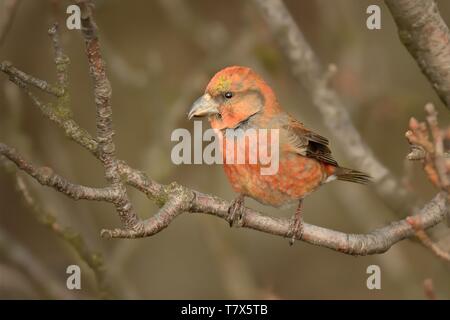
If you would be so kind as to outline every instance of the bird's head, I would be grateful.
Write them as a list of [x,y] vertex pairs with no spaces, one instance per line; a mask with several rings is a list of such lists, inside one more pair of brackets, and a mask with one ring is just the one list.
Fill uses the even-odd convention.
[[259,75],[249,68],[237,66],[233,66],[223,69],[215,74],[208,84],[204,94],[194,102],[188,114],[188,118],[208,116],[211,126],[216,129],[235,128],[242,122],[257,114],[263,114],[268,115],[276,113],[280,111],[274,92]]

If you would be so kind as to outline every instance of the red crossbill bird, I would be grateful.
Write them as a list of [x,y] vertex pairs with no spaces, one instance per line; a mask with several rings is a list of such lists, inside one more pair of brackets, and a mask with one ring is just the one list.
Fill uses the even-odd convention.
[[[261,174],[262,163],[229,163],[224,159],[223,166],[225,173],[235,192],[239,194],[230,207],[228,221],[232,224],[242,219],[242,208],[245,197],[250,197],[263,204],[280,207],[293,202],[298,202],[298,207],[292,219],[289,235],[291,245],[295,238],[301,238],[303,229],[302,216],[302,204],[305,197],[323,185],[334,180],[339,180],[365,184],[370,181],[370,176],[360,171],[340,167],[331,154],[328,139],[310,130],[282,109],[273,90],[257,73],[247,67],[233,66],[224,69],[215,74],[207,86],[204,94],[193,103],[187,118],[207,116],[212,128],[217,132],[221,141],[226,142],[226,130],[277,129],[278,150],[270,150],[279,152],[278,161],[278,170],[273,174],[265,175]],[[233,148],[232,152],[237,152],[236,143],[228,147],[228,143],[223,143],[224,148],[222,154],[224,158],[229,148]],[[249,138],[241,135],[233,138],[239,140]],[[248,153],[250,146],[244,143],[246,149],[240,151]]]

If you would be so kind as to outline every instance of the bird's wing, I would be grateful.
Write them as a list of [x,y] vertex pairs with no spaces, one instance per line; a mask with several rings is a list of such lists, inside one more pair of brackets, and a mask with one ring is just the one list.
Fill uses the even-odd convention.
[[287,132],[289,142],[294,148],[295,152],[301,155],[316,159],[327,164],[338,166],[338,164],[331,154],[331,151],[328,146],[329,142],[328,139],[304,127],[302,123],[289,116],[288,123],[283,127]]

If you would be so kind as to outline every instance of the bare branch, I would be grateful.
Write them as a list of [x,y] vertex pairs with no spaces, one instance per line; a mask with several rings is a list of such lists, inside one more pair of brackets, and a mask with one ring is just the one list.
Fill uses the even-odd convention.
[[[150,236],[166,228],[176,217],[184,212],[194,212],[210,214],[227,220],[230,203],[219,198],[198,192],[174,183],[166,186],[158,183],[141,172],[130,167],[123,161],[116,159],[113,139],[112,112],[110,103],[111,89],[105,70],[105,64],[100,53],[100,47],[89,3],[80,1],[83,12],[83,31],[91,76],[94,83],[94,95],[97,111],[97,138],[93,139],[68,116],[70,109],[68,105],[62,105],[65,111],[64,115],[49,106],[44,105],[28,91],[27,84],[15,77],[11,80],[27,91],[33,101],[48,118],[58,124],[74,140],[87,149],[100,160],[105,168],[105,177],[111,187],[97,189],[72,184],[46,168],[38,169],[26,162],[10,147],[0,143],[0,152],[40,182],[76,198],[112,202],[122,220],[123,229],[103,230],[102,235],[106,237],[133,238]],[[352,125],[348,115],[334,92],[326,87],[327,73],[322,74],[320,65],[287,11],[281,2],[254,0],[268,11],[268,18],[275,21],[273,26],[275,30],[285,30],[286,35],[280,37],[288,50],[292,49],[290,57],[295,66],[296,74],[312,92],[315,101],[324,116],[337,131],[339,139],[352,146],[348,151],[357,162],[375,176],[378,193],[387,198],[387,202],[393,205],[397,197],[405,199],[403,193],[398,191],[398,186],[387,170],[374,157]],[[367,234],[348,234],[304,223],[303,241],[353,255],[365,255],[385,252],[394,244],[415,234],[414,228],[404,219],[390,224]],[[289,236],[290,220],[265,216],[254,210],[245,208],[242,226],[248,228],[284,237]],[[414,217],[420,217],[420,228],[427,229],[442,221],[445,217],[447,196],[443,193],[439,193]],[[146,220],[140,220],[134,211],[127,194],[125,183],[144,193],[161,207],[158,213]],[[54,50],[59,51],[58,38],[53,35]],[[67,130],[65,126],[69,121],[72,125],[71,130]]]
[[[405,219],[392,223],[385,227],[373,231],[368,234],[348,234],[312,225],[305,223],[303,236],[300,240],[316,245],[322,246],[348,254],[357,255],[365,255],[386,252],[394,243],[414,235],[414,230]],[[252,229],[284,237],[288,236],[290,221],[286,219],[275,218],[266,216],[255,210],[244,208],[244,216],[243,227]],[[195,196],[190,205],[189,209],[184,211],[211,214],[226,220],[230,203],[219,198],[178,186],[183,189],[182,193],[187,194],[194,192]],[[420,211],[420,225],[425,229],[433,226],[445,219],[446,209],[446,193],[440,193]],[[137,183],[142,191],[157,201],[166,201],[170,194],[164,186],[159,185],[159,188],[155,188],[154,182],[149,184],[152,189],[141,188],[147,184],[145,176],[132,176],[133,183]],[[155,221],[150,221],[153,217],[148,219],[147,225],[151,226],[151,233],[159,232],[179,214],[171,212],[167,215],[160,211],[159,216]],[[114,234],[108,233],[104,236],[131,237],[147,236],[148,234],[138,232],[131,234],[118,233]]]
[[119,196],[116,189],[108,187],[102,188],[93,188],[75,184],[72,183],[63,177],[53,172],[53,170],[49,167],[36,167],[29,163],[20,156],[15,149],[10,147],[3,143],[0,143],[0,155],[4,156],[16,164],[19,169],[25,172],[35,179],[41,184],[53,188],[75,200],[83,199],[88,200],[93,200],[110,202],[114,203]]
[[9,61],[5,61],[0,64],[0,70],[5,73],[9,75],[10,79],[14,82],[14,80],[18,81],[19,80],[25,84],[31,85],[47,93],[59,97],[64,93],[60,89],[50,84],[45,81],[32,76],[25,73],[19,70],[12,65]]
[[67,90],[68,84],[68,66],[70,62],[69,58],[64,54],[60,44],[58,29],[58,24],[56,23],[49,29],[48,33],[52,40],[53,47],[54,51],[56,68],[57,74],[58,83],[60,87],[60,90],[62,90],[63,94],[68,94]]
[[[408,223],[404,220],[400,220],[366,234],[348,234],[305,223],[303,237],[297,240],[302,240],[308,243],[325,247],[348,254],[355,255],[366,255],[380,253],[387,251],[392,245],[399,241],[414,235],[414,231]],[[246,209],[243,227],[245,227],[285,237],[288,237],[289,225],[289,220],[276,218],[265,216],[253,210]],[[446,202],[445,195],[440,193],[421,210],[422,225],[425,229],[435,225],[440,222],[445,218],[446,210]],[[227,210],[230,204],[207,195],[202,195],[196,194],[196,199],[192,206],[192,210],[201,212],[210,213],[225,219],[227,216]]]
[[194,192],[188,189],[174,183],[164,189],[168,198],[157,214],[141,222],[133,228],[133,230],[126,229],[102,230],[102,236],[109,238],[138,238],[152,236],[168,226],[177,216],[186,211],[189,210],[192,200],[194,196]]
[[421,223],[419,222],[418,221],[418,217],[409,217],[408,216],[407,221],[414,229],[417,237],[421,242],[424,246],[431,250],[435,255],[445,261],[450,262],[450,252],[447,252],[442,249],[435,243],[430,239],[426,232],[417,225]]
[[[79,258],[83,262],[92,270],[97,287],[98,293],[98,297],[105,298],[110,298],[114,296],[107,283],[106,270],[104,263],[103,257],[98,253],[90,251],[89,247],[81,233],[76,232],[70,228],[59,224],[57,215],[47,208],[49,205],[44,205],[33,195],[27,182],[14,166],[14,164],[9,162],[4,157],[0,156],[0,166],[4,167],[7,172],[10,173],[15,181],[17,191],[30,211],[37,221],[47,228],[59,238],[67,244],[70,249],[74,251]],[[18,123],[22,107],[16,97],[8,95],[9,108],[14,111],[8,121],[11,125],[9,129],[17,135],[20,130]],[[12,139],[26,148],[28,140],[25,136],[18,139]],[[52,36],[57,37],[53,32],[56,33],[56,24],[48,31]],[[63,82],[60,86],[66,90],[67,84]],[[62,51],[57,56],[63,56]],[[64,95],[68,95],[68,91],[65,91]],[[59,66],[57,63],[56,67],[58,71]]]
[[389,9],[397,25],[399,36],[402,42],[416,61],[424,74],[426,76],[444,104],[450,109],[450,32],[445,22],[440,15],[436,2],[433,0],[384,0]]
[[[139,223],[132,229],[103,230],[102,235],[107,237],[134,238],[150,236],[160,231],[169,225],[172,220],[185,211],[211,214],[227,220],[230,203],[215,197],[197,192],[175,184],[166,187],[158,184],[156,190],[154,183],[148,182],[144,176],[138,175],[130,178],[134,183],[138,182],[140,190],[146,190],[157,202],[165,203],[159,213],[148,219]],[[401,220],[365,235],[347,234],[305,223],[303,236],[301,240],[315,245],[319,245],[345,253],[355,255],[364,255],[384,252],[397,242],[414,234],[414,230],[406,220]],[[259,212],[246,208],[244,212],[243,227],[249,228],[279,236],[287,237],[289,230],[289,220],[265,216]],[[445,218],[446,208],[446,195],[438,194],[428,205],[424,207],[421,213],[420,227],[426,229],[435,225]],[[36,169],[30,169],[28,163],[20,168],[31,174]],[[108,201],[100,198],[94,198],[90,199]]]
[[[10,78],[11,81],[23,89],[28,95],[34,104],[42,113],[46,117],[57,124],[61,128],[62,128],[67,136],[79,144],[98,157],[98,142],[85,130],[79,126],[76,122],[72,120],[70,110],[67,110],[67,99],[58,100],[57,104],[54,107],[51,103],[46,104],[42,103],[29,89],[26,83],[16,76]],[[11,64],[7,62],[2,62],[0,65],[0,70],[6,73],[8,68]]]

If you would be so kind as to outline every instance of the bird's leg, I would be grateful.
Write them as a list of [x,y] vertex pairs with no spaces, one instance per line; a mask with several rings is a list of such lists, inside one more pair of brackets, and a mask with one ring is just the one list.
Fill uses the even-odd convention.
[[227,219],[230,225],[231,228],[235,225],[240,225],[242,224],[243,216],[243,212],[242,208],[244,204],[245,198],[244,194],[239,194],[234,200],[230,206],[228,210],[228,217]]
[[300,238],[303,236],[303,228],[302,209],[303,199],[300,199],[299,202],[298,206],[294,215],[292,218],[291,227],[290,225],[289,233],[288,233],[291,237],[289,244],[292,245],[297,237]]

